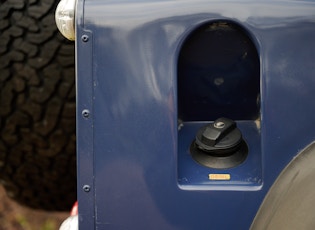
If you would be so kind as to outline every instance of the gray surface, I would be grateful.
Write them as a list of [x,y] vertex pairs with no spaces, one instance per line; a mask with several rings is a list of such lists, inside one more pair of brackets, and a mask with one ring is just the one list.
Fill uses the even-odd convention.
[[304,229],[315,229],[315,151],[315,142],[307,147],[295,158],[292,161],[284,170],[271,188],[258,212],[256,217],[251,227],[252,230],[263,229]]

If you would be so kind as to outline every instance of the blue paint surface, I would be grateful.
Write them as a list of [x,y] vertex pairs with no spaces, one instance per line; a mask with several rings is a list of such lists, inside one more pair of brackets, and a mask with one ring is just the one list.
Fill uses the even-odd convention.
[[[78,114],[77,118],[78,158],[78,193],[80,229],[199,229],[248,229],[266,193],[283,168],[307,145],[315,139],[315,101],[313,97],[315,86],[315,2],[273,1],[161,1],[112,1],[89,0],[78,2],[76,31]],[[256,46],[260,62],[260,93],[261,117],[260,128],[251,120],[237,122],[249,147],[249,155],[245,162],[238,167],[222,171],[207,168],[197,164],[188,153],[188,147],[201,123],[187,122],[178,132],[177,79],[177,61],[182,44],[191,32],[203,24],[216,20],[227,20],[236,23],[246,31]],[[214,182],[207,180],[208,173],[230,173],[231,181]],[[85,108],[92,112],[89,118],[83,118],[81,114]],[[91,37],[87,43],[80,40],[85,33]],[[89,193],[82,191],[85,184],[92,186]]]

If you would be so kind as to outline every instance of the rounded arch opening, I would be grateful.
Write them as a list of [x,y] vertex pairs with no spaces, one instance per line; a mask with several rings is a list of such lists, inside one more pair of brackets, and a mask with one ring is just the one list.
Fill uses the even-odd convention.
[[241,27],[235,23],[221,20],[207,23],[199,27],[195,30],[191,32],[184,42],[179,53],[177,74],[178,88],[178,118],[183,121],[205,121],[214,120],[220,117],[226,117],[236,120],[255,120],[259,117],[260,111],[260,64],[258,52],[254,44],[246,31]]

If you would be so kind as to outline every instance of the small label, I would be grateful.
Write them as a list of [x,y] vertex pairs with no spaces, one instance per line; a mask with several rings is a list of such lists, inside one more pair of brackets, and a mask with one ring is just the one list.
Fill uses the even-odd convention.
[[209,180],[230,180],[231,178],[230,174],[209,174]]

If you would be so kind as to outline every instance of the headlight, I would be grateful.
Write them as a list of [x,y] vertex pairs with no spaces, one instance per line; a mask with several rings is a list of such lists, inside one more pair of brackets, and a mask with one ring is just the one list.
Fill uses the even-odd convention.
[[55,17],[56,24],[59,30],[63,36],[70,40],[75,40],[75,14],[76,0],[61,0],[56,8]]

